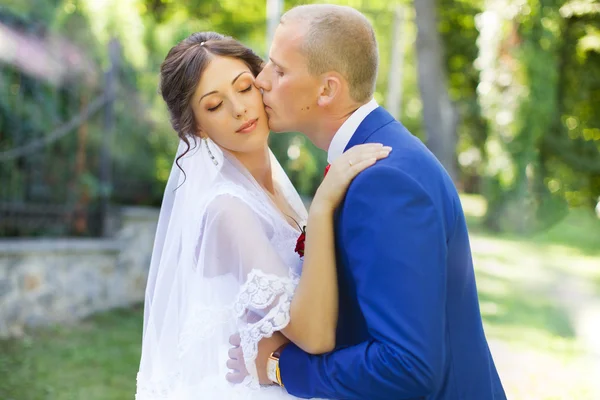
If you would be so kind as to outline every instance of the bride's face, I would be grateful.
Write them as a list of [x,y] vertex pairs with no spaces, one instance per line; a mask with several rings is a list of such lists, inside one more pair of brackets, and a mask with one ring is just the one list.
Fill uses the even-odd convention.
[[245,153],[257,151],[267,146],[269,131],[268,123],[260,91],[254,85],[254,77],[248,66],[241,60],[228,57],[215,56],[210,62],[202,75],[198,86],[192,98],[192,107],[202,138],[207,136],[219,145],[233,153]]

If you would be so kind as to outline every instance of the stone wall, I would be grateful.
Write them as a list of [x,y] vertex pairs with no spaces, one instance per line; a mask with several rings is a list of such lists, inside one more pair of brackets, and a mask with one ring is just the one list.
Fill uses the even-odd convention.
[[116,233],[110,238],[84,239],[77,238],[53,239],[0,239],[0,337],[21,335],[24,328],[73,321],[99,311],[143,301],[146,280],[158,216],[158,210],[145,208],[128,208],[120,209]]

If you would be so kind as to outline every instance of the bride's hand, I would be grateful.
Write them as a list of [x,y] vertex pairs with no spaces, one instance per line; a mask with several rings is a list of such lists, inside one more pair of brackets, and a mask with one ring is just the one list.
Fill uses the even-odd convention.
[[361,144],[353,147],[344,153],[332,163],[323,181],[319,187],[313,200],[313,206],[323,207],[326,210],[331,211],[335,210],[343,198],[351,182],[360,172],[376,163],[376,161],[387,157],[391,151],[391,147],[384,146],[381,144]]

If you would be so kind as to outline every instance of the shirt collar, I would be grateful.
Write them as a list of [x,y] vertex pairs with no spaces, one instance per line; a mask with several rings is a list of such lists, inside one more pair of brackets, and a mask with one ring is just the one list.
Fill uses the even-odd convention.
[[343,153],[350,140],[360,125],[367,116],[379,106],[375,99],[372,100],[358,108],[342,125],[334,136],[328,150],[328,161],[330,164]]

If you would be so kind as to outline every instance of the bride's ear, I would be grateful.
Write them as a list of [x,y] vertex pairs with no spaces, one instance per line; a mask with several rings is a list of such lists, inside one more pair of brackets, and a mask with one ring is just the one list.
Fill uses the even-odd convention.
[[196,125],[196,129],[195,136],[196,136],[201,139],[204,139],[208,137],[208,135],[204,132],[200,126]]
[[337,96],[339,96],[342,89],[342,78],[336,73],[329,73],[323,77],[323,82],[319,89],[319,95],[317,100],[317,104],[321,107],[329,106]]

